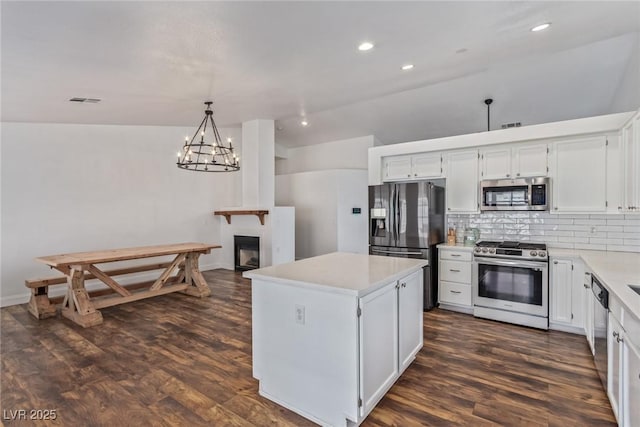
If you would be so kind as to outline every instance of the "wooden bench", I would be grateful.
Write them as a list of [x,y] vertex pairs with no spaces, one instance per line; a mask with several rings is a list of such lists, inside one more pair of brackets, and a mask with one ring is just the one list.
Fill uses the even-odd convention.
[[[42,257],[36,259],[63,273],[64,277],[29,280],[25,281],[25,286],[33,292],[27,309],[37,318],[42,319],[56,315],[56,302],[62,301],[62,315],[84,327],[96,325],[103,322],[101,313],[97,309],[174,292],[181,292],[193,296],[202,297],[210,295],[210,290],[198,268],[198,257],[202,254],[210,253],[210,250],[222,246],[197,243],[180,243],[182,244],[163,245],[68,254]],[[172,262],[167,262],[102,271],[95,264],[161,256],[176,255]],[[113,276],[163,269],[157,280],[123,286],[114,280]],[[48,294],[49,286],[67,284],[67,294],[63,297],[51,299]],[[109,288],[88,292],[85,287],[85,280],[97,279],[106,284]],[[171,276],[176,269],[176,275]]]

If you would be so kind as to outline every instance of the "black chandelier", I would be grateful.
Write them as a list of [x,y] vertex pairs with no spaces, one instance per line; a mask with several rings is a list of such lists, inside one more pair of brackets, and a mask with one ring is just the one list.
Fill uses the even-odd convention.
[[[203,103],[207,106],[205,110],[205,116],[190,142],[186,136],[182,151],[178,152],[177,166],[182,169],[205,172],[228,172],[240,170],[239,157],[235,154],[230,137],[227,141],[229,146],[224,145],[214,121],[211,107],[212,101]],[[210,128],[214,137],[206,139],[208,128]]]

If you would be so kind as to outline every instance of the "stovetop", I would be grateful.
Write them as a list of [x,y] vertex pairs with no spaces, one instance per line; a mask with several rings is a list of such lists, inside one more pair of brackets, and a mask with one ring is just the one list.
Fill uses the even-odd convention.
[[474,255],[480,256],[515,259],[519,259],[541,261],[548,261],[548,256],[546,244],[542,243],[538,243],[511,241],[490,241],[484,240],[476,243],[474,250]]

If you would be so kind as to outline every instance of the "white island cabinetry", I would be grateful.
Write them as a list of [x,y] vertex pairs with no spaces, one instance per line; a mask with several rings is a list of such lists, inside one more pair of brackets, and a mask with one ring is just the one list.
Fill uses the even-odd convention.
[[422,260],[340,253],[334,253],[286,264],[245,272],[244,276],[252,279],[253,375],[259,382],[260,394],[321,425],[343,426],[360,424],[413,360],[423,344],[423,269],[427,261]]

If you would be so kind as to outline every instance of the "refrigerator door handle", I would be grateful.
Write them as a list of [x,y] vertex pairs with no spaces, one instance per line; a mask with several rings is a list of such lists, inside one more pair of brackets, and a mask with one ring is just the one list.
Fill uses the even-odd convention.
[[397,185],[393,186],[396,187],[395,197],[396,196],[394,205],[396,221],[395,224],[396,231],[395,244],[397,246],[399,245],[400,233],[400,192]]
[[392,247],[397,245],[397,228],[396,205],[396,188],[395,184],[391,184],[391,190],[390,205],[389,214],[390,222],[392,222],[392,226],[390,229],[392,232]]

